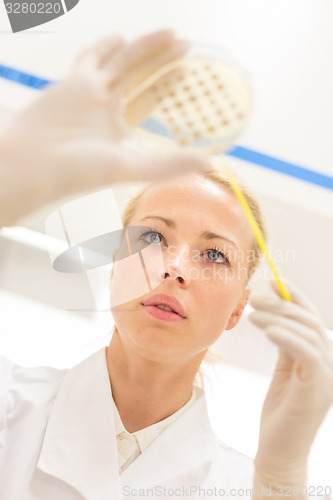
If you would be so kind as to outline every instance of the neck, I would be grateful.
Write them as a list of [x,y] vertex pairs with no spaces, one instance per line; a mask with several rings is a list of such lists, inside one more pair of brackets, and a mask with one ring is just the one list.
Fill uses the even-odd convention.
[[132,433],[158,422],[173,414],[188,402],[192,394],[193,381],[205,353],[199,353],[197,359],[192,358],[188,361],[176,362],[158,362],[142,357],[128,347],[124,345],[118,331],[116,330],[107,349],[107,361],[113,397],[126,431]]

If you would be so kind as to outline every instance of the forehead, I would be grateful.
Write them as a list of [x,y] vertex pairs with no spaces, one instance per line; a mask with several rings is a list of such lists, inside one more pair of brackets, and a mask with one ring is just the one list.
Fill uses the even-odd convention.
[[147,190],[139,201],[130,224],[136,223],[148,215],[160,216],[174,220],[177,226],[183,229],[195,231],[212,230],[221,230],[228,231],[228,236],[236,238],[242,247],[252,245],[252,233],[242,209],[232,192],[218,183],[199,175],[188,175],[157,184]]

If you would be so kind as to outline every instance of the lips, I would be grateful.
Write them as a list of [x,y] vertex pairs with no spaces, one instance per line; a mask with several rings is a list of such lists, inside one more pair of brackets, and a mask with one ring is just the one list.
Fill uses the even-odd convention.
[[186,312],[184,308],[180,302],[174,297],[162,294],[157,294],[146,299],[142,304],[144,306],[156,306],[160,305],[167,306],[175,313],[182,317],[182,318],[186,318]]

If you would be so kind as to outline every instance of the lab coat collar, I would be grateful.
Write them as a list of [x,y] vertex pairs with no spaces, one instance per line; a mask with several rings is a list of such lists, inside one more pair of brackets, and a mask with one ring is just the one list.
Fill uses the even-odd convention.
[[88,500],[118,500],[120,497],[117,447],[116,443],[110,381],[107,368],[105,347],[78,365],[66,372],[55,400],[47,426],[37,467],[46,473],[54,476],[69,484],[76,489]]
[[216,439],[210,425],[204,391],[189,409],[159,435],[153,443],[119,476],[119,467],[111,389],[107,367],[105,347],[80,364],[66,372],[55,400],[47,426],[37,467],[45,473],[55,476],[73,487],[87,500],[120,500],[122,487],[128,486],[138,488],[143,488],[184,475],[189,478],[194,478],[200,485],[200,478],[209,467],[217,451]]
[[168,480],[179,477],[192,478],[192,483],[200,484],[201,479],[205,475],[218,451],[217,441],[210,424],[204,391],[197,389],[200,395],[193,405],[159,435],[157,439],[131,464],[125,469],[120,478],[122,490],[126,488],[144,489],[158,485],[167,484]]

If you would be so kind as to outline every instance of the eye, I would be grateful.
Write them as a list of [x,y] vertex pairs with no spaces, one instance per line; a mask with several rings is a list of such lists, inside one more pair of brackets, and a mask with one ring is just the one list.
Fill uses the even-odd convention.
[[224,254],[221,250],[215,249],[207,249],[204,253],[211,262],[221,264],[230,265],[229,261],[226,254]]
[[160,232],[153,230],[149,230],[141,233],[140,239],[147,242],[151,244],[157,245],[162,243],[164,238],[164,237]]

